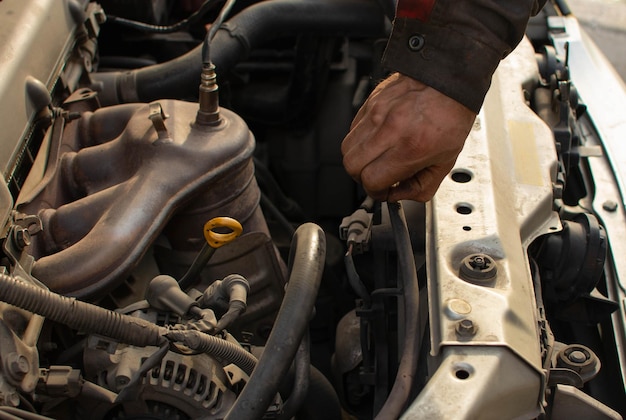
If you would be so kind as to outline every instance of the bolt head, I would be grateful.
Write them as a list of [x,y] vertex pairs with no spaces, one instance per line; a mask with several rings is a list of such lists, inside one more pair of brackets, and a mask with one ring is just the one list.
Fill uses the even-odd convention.
[[31,236],[29,231],[25,228],[21,228],[14,231],[14,237],[15,243],[20,250],[21,250],[30,245],[31,243]]
[[10,353],[6,359],[6,364],[9,374],[16,379],[21,380],[30,370],[30,363],[26,356],[20,354],[14,353]]
[[470,265],[474,268],[478,270],[482,270],[486,268],[488,268],[488,263],[485,259],[485,258],[479,255],[473,256],[475,257],[470,258]]
[[568,354],[568,358],[571,362],[576,363],[583,363],[587,361],[587,357],[584,352],[579,350],[575,350]]
[[618,208],[618,203],[612,200],[607,200],[603,202],[602,207],[605,211],[611,212],[615,212]]
[[460,320],[456,325],[456,331],[458,335],[465,337],[467,337],[475,335],[477,329],[475,325],[472,320],[465,318],[467,319]]
[[491,281],[495,279],[497,272],[497,265],[494,259],[485,254],[470,254],[462,260],[459,272],[460,277],[465,280],[470,282],[479,284]]
[[569,369],[578,373],[584,382],[586,382],[594,377],[599,371],[601,367],[600,361],[593,351],[584,345],[576,344],[570,344],[560,350],[557,355],[557,367]]

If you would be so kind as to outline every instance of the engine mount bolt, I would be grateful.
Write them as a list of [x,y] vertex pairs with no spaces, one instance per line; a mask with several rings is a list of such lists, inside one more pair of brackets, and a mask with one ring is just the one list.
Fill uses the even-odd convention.
[[618,208],[618,203],[612,200],[607,200],[602,204],[602,208],[606,211],[611,212],[615,212]]
[[587,357],[584,352],[579,350],[576,350],[569,353],[568,358],[571,362],[576,363],[583,363],[587,361]]
[[597,375],[601,367],[601,363],[599,359],[591,349],[583,345],[577,344],[572,344],[566,346],[559,351],[556,359],[557,367],[569,369],[578,373],[583,381],[586,382],[590,380]]
[[464,258],[461,263],[459,274],[462,279],[473,283],[482,284],[491,281],[496,277],[497,271],[497,266],[495,260],[486,254],[473,254]]
[[456,324],[456,331],[458,335],[466,337],[475,335],[476,331],[476,327],[471,319],[463,319]]

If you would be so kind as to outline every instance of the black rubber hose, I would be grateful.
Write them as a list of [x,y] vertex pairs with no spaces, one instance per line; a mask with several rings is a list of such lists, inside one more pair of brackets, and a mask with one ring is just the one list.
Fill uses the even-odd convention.
[[307,331],[304,336],[297,351],[294,363],[294,377],[289,395],[283,406],[283,412],[279,415],[278,420],[290,420],[298,411],[302,404],[305,400],[309,389],[311,372],[310,357],[310,341],[309,332]]
[[4,274],[0,274],[0,300],[78,330],[88,333],[98,334],[118,340],[124,343],[139,346],[160,346],[165,340],[162,334],[167,330],[145,320],[105,309],[91,304],[57,294]]
[[[220,75],[224,75],[237,63],[247,56],[252,49],[281,35],[316,34],[322,36],[365,36],[370,37],[385,36],[384,17],[377,0],[267,0],[250,6],[226,22],[217,32],[211,43],[211,59]],[[159,99],[172,98],[188,98],[197,96],[202,64],[202,43],[189,52],[171,61],[131,71],[99,73],[93,76],[95,82],[102,86],[100,98],[103,105],[130,102],[148,102]]]
[[375,418],[381,420],[399,418],[406,407],[417,371],[420,344],[419,327],[419,287],[414,257],[409,234],[403,210],[401,204],[388,202],[388,206],[392,228],[394,233],[398,258],[399,275],[402,284],[404,303],[404,341],[400,363],[394,384],[385,403]]
[[[342,415],[341,406],[336,392],[329,380],[316,368],[311,365],[308,391],[304,400],[300,408],[294,416],[299,420],[342,420]],[[286,405],[292,397],[295,379],[295,369],[293,366],[280,386],[280,394],[288,397]],[[283,406],[283,413],[287,412],[287,407]]]
[[287,289],[273,328],[257,366],[245,387],[226,417],[226,420],[245,420],[262,418],[276,394],[283,379],[290,367],[307,327],[313,310],[325,263],[326,242],[324,233],[320,227],[310,222],[299,226],[294,235],[290,251],[290,273]]
[[298,413],[297,418],[303,420],[342,420],[342,411],[339,399],[332,385],[324,375],[312,365],[311,367],[311,375],[309,387],[309,391],[303,405]]

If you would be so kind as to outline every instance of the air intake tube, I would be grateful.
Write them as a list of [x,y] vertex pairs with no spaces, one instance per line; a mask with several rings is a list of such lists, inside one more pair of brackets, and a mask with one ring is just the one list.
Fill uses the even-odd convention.
[[[342,36],[371,37],[384,36],[385,16],[377,0],[266,0],[250,6],[226,22],[217,32],[211,44],[211,59],[219,75],[225,75],[234,65],[247,56],[252,49],[281,35],[315,34],[322,35],[332,34]],[[133,102],[149,102],[159,99],[168,98],[195,97],[197,93],[197,86],[202,66],[202,44],[187,53],[171,61],[131,71],[99,73],[94,75],[95,82],[101,85],[100,101],[104,105]]]

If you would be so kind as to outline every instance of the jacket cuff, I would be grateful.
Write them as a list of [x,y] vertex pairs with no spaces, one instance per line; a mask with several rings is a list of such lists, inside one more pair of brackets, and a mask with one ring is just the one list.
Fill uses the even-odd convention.
[[428,24],[415,19],[396,18],[392,32],[383,59],[383,65],[390,70],[396,71],[411,77],[437,90],[467,107],[478,114],[491,81],[491,77],[503,55],[498,49],[466,36],[448,27]]

